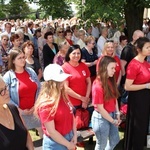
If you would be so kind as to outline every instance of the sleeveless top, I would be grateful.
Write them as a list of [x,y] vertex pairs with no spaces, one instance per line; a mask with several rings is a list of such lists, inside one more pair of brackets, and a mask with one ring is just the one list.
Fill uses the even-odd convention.
[[23,123],[19,115],[19,111],[18,111],[17,107],[11,104],[7,104],[9,109],[10,109],[11,112],[14,120],[15,129],[13,130],[7,128],[1,124],[0,125],[0,150],[27,150],[26,146],[27,138],[27,130],[23,124]]

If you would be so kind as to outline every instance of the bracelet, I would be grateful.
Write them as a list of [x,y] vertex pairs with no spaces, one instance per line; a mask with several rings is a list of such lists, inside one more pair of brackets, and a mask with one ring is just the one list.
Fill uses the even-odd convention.
[[116,115],[119,115],[122,114],[118,111],[117,113],[116,111]]
[[116,124],[116,121],[118,121],[114,119],[112,123],[112,124]]
[[146,84],[146,89],[149,89],[149,83]]

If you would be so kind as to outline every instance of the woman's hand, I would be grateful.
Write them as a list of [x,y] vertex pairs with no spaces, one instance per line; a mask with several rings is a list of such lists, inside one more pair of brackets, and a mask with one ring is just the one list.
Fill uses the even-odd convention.
[[29,113],[32,114],[33,114],[34,110],[34,107],[30,108],[32,109],[29,109]]
[[120,115],[120,113],[116,114],[116,119],[114,119],[112,123],[116,126],[119,126],[121,122]]
[[68,150],[74,150],[76,146],[72,141],[70,142],[69,143],[67,147]]
[[118,127],[122,121],[120,118],[120,113],[118,114],[116,114],[116,118],[118,121],[118,125],[117,123]]
[[86,109],[88,105],[88,103],[82,102],[82,108]]
[[77,141],[77,137],[78,136],[74,135],[71,141],[72,142],[76,145]]
[[88,103],[89,102],[89,98],[87,97],[81,96],[81,99],[80,100],[85,103]]

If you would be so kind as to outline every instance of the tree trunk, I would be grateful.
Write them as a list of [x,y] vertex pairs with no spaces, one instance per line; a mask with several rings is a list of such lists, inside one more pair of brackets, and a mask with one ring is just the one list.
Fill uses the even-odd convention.
[[124,7],[125,13],[126,25],[127,23],[128,37],[129,41],[133,40],[132,39],[133,32],[138,29],[141,30],[142,30],[143,21],[144,7],[143,5],[139,5],[139,4],[138,0],[134,1],[136,0],[126,0],[126,3]]

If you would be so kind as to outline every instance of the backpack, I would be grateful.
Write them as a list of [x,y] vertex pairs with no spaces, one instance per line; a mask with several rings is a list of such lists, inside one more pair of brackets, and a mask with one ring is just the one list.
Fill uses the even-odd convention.
[[76,109],[75,117],[77,130],[85,128],[87,128],[89,124],[90,116],[89,111],[83,108],[78,108],[80,109]]

